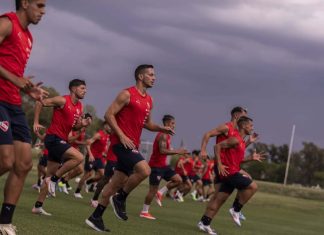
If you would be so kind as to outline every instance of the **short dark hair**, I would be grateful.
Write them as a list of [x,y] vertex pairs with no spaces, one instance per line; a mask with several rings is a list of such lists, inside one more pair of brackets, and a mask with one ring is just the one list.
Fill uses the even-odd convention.
[[80,79],[74,79],[70,81],[69,84],[69,89],[70,91],[72,87],[76,87],[82,85],[86,85],[85,81]]
[[253,121],[254,120],[246,116],[243,116],[239,118],[237,122],[238,127],[240,128],[245,124],[251,121],[252,123]]
[[162,121],[164,125],[169,121],[176,119],[171,115],[167,114],[165,116],[164,114]]
[[199,155],[200,154],[200,150],[193,150],[192,153],[192,155]]
[[134,76],[135,74],[135,78],[137,81],[139,74],[143,73],[143,70],[150,68],[152,68],[153,70],[154,66],[153,65],[147,64],[143,64],[139,65],[135,70],[135,72]]
[[232,116],[236,113],[248,112],[247,111],[247,109],[240,106],[238,106],[234,107],[231,111],[231,116]]
[[21,0],[15,0],[16,11],[17,10],[19,10],[21,5]]

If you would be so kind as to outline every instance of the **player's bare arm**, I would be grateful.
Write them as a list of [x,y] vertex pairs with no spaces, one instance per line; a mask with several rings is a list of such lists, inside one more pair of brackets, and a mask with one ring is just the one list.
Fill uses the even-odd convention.
[[173,155],[178,154],[184,154],[188,153],[188,151],[182,148],[174,150],[168,149],[167,146],[167,134],[162,134],[159,139],[159,150],[161,154]]
[[223,124],[205,133],[203,137],[201,145],[201,149],[200,156],[204,158],[208,155],[206,150],[208,142],[211,137],[214,137],[222,134],[227,135],[228,131],[228,129],[227,125]]
[[119,138],[124,147],[132,149],[136,148],[135,144],[125,135],[118,125],[115,117],[120,110],[125,106],[129,104],[130,100],[130,93],[126,90],[122,90],[124,91],[121,91],[105,113],[105,119],[116,134]]

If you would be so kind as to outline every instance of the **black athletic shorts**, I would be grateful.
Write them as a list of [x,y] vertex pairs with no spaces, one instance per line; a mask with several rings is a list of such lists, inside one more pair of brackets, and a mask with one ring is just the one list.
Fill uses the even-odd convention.
[[189,176],[189,178],[192,184],[193,183],[194,183],[198,181],[199,179],[200,181],[200,177],[197,175],[193,175],[195,176]]
[[212,181],[209,179],[202,179],[203,185],[204,186],[206,186],[211,185]]
[[161,180],[163,179],[166,181],[170,181],[171,178],[176,174],[174,170],[172,170],[170,166],[165,166],[167,167],[160,168],[152,167],[151,169],[151,173],[149,179],[149,184],[152,185],[158,186],[159,185]]
[[224,192],[230,194],[235,190],[233,189],[243,190],[247,188],[252,182],[252,180],[248,177],[238,172],[239,173],[235,173],[235,174],[223,179],[220,187],[219,192]]
[[188,181],[187,180],[189,179],[189,177],[184,175],[180,175],[182,179],[183,184],[184,183]]
[[53,161],[58,163],[62,163],[64,162],[63,155],[70,147],[71,149],[71,145],[64,140],[63,140],[59,137],[55,135],[49,134],[51,135],[46,135],[44,140],[45,146],[48,150],[48,159],[49,161]]
[[14,140],[15,140],[31,144],[31,136],[27,121],[24,113],[21,107],[22,106],[9,104],[1,101],[0,104],[0,145],[8,145],[6,144],[12,145]]
[[38,165],[42,166],[47,167],[48,156],[46,155],[42,155],[39,159]]
[[105,176],[111,178],[114,173],[115,168],[117,164],[117,162],[115,161],[110,161],[108,160],[106,164],[104,174]]
[[138,150],[134,149],[129,149],[125,148],[122,144],[115,144],[112,148],[113,151],[117,158],[117,164],[115,169],[124,173],[129,176],[133,173],[134,166],[139,162],[141,161],[145,161],[144,157],[142,156]]

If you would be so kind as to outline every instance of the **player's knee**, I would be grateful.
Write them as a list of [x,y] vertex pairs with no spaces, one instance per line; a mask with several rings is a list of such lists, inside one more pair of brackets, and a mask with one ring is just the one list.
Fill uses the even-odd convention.
[[182,182],[182,180],[180,176],[178,175],[176,175],[173,180],[173,181],[176,185],[180,185]]
[[252,191],[253,189],[253,192],[256,192],[258,188],[257,184],[254,182],[252,182],[249,187]]
[[0,167],[2,172],[6,172],[10,171],[13,167],[14,165],[14,161],[12,159],[6,158],[2,159],[0,158],[1,159],[0,162]]
[[143,178],[147,178],[151,173],[151,168],[149,167],[145,167],[145,169],[144,167],[141,173],[141,174]]
[[33,165],[32,160],[27,160],[29,161],[23,161],[15,162],[14,166],[15,170],[16,173],[20,174],[25,175],[31,170]]

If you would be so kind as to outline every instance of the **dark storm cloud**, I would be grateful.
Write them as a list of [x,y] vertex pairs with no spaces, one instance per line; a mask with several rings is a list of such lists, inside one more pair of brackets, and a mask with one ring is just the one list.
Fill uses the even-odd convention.
[[[119,90],[133,83],[133,71],[136,64],[149,62],[155,64],[158,77],[156,85],[151,92],[155,101],[153,116],[157,122],[164,113],[173,113],[177,119],[177,135],[174,140],[177,145],[182,137],[189,147],[199,147],[203,132],[227,120],[229,111],[234,105],[243,105],[247,107],[254,118],[256,128],[264,142],[277,144],[288,143],[292,124],[296,124],[296,141],[298,149],[302,141],[313,141],[319,144],[323,142],[322,128],[316,128],[315,123],[321,123],[323,93],[321,89],[324,84],[322,77],[324,57],[324,34],[320,30],[324,22],[323,13],[324,5],[319,1],[286,0],[276,3],[264,0],[236,1],[192,1],[188,0],[144,1],[123,1],[53,0],[48,2],[47,14],[38,27],[32,27],[35,38],[35,44],[28,70],[46,83],[55,87],[62,92],[66,91],[66,83],[74,75],[84,76],[88,81],[88,93],[86,103],[94,104],[101,116]],[[4,1],[4,10],[8,10],[10,6],[9,1]],[[145,133],[143,138],[152,139],[152,135]]]

